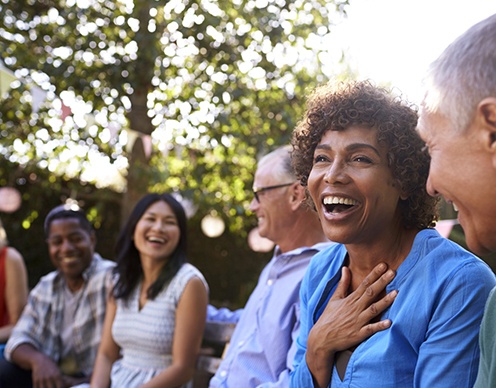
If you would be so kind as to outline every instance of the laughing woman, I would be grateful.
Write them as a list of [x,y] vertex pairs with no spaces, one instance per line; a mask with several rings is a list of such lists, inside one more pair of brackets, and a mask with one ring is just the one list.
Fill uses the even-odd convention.
[[208,288],[202,274],[194,267],[186,262],[186,217],[182,206],[169,194],[148,194],[137,203],[117,241],[117,251],[116,282],[108,304],[102,337],[91,382],[91,387],[178,387],[186,384],[192,378],[205,324],[208,299]]
[[436,209],[437,200],[428,196],[425,188],[429,165],[429,156],[416,132],[417,114],[405,102],[368,82],[352,82],[325,86],[316,90],[310,98],[306,115],[293,134],[293,162],[298,177],[306,188],[321,219],[324,232],[330,240],[340,243],[316,255],[312,261],[301,286],[301,329],[291,382],[292,387],[469,387],[473,385],[476,376],[479,356],[478,333],[485,301],[495,282],[494,275],[486,264],[454,243],[442,237],[432,228],[437,218]]

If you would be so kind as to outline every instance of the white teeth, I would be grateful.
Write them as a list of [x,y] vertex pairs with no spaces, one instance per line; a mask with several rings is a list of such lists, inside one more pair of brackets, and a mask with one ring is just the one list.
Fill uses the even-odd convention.
[[339,204],[350,205],[356,205],[358,202],[352,199],[348,198],[339,197],[333,196],[329,196],[324,198],[323,203],[325,205],[330,205],[334,204],[335,205]]
[[77,260],[77,257],[66,257],[62,259],[62,262],[72,262]]
[[455,211],[458,212],[458,208],[454,202],[452,204]]
[[148,240],[152,242],[165,243],[165,240],[164,239],[152,236],[153,237],[149,237]]

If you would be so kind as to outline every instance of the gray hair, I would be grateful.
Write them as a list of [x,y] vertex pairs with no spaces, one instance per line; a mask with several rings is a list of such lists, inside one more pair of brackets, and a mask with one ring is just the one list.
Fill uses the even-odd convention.
[[455,131],[462,132],[468,127],[472,120],[476,107],[484,98],[496,95],[496,14],[474,25],[447,47],[437,60],[432,63],[424,80],[426,91],[423,103],[424,109],[431,113],[439,113],[449,120]]
[[289,144],[284,146],[280,147],[262,157],[258,163],[258,167],[268,163],[273,163],[274,169],[273,168],[274,176],[281,179],[281,183],[288,183],[292,181],[296,181],[297,179],[292,167],[291,162],[291,156],[292,148]]

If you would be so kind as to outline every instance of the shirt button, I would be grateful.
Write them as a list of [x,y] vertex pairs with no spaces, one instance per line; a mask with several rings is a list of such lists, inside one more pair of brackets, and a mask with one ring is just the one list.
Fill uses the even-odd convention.
[[225,377],[227,375],[227,371],[223,370],[220,374],[221,377]]
[[244,341],[242,340],[238,342],[238,346],[241,347],[244,343]]
[[270,278],[267,282],[267,285],[271,286],[273,284],[273,280],[271,279]]

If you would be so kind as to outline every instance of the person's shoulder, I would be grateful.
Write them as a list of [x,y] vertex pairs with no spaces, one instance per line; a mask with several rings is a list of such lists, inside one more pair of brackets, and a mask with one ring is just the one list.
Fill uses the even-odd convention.
[[[208,284],[201,271],[191,264],[186,262],[187,263],[183,263],[171,281],[171,288],[177,297],[180,297],[186,286],[190,281],[196,278],[202,283],[207,290],[209,289]],[[169,291],[167,287],[163,289],[164,294]]]
[[60,278],[60,274],[58,270],[54,270],[40,277],[40,278],[36,286],[46,284],[52,284],[59,276]]
[[486,311],[487,310],[491,310],[491,311],[496,317],[496,287],[494,287],[489,294],[487,301]]
[[14,248],[9,246],[8,248],[7,246],[6,257],[7,261],[18,262],[20,262],[25,263],[21,254],[18,250]]
[[422,230],[418,235],[416,248],[422,258],[424,270],[432,270],[444,274],[447,278],[455,275],[460,279],[475,283],[485,281],[492,284],[495,277],[493,272],[487,263],[455,242],[441,236],[436,230],[430,229]]
[[427,256],[430,255],[435,255],[440,260],[449,261],[453,260],[459,262],[460,264],[464,262],[482,262],[482,260],[457,243],[442,236],[434,229],[426,229],[419,232],[416,238],[414,245],[416,245],[416,249],[420,249],[423,254]]
[[40,277],[40,279],[29,293],[30,297],[45,298],[53,296],[56,288],[55,284],[57,283],[57,279],[60,279],[60,274],[56,269]]
[[21,269],[19,270],[25,269],[25,265],[23,257],[20,252],[16,249],[12,247],[7,247],[6,257],[6,266],[10,266],[14,269]]
[[112,278],[113,270],[115,266],[115,262],[108,260],[102,258],[99,254],[95,253],[93,259],[92,263],[90,267],[86,272],[85,277],[88,284],[88,288],[89,292],[93,292],[92,290],[98,289],[104,286],[112,284]]
[[202,281],[206,283],[206,282],[202,273],[198,268],[190,263],[184,263],[177,272],[176,277],[184,277],[188,278],[193,277],[197,277],[201,279]]
[[96,271],[100,272],[101,271],[105,272],[110,269],[114,268],[116,264],[114,261],[109,260],[102,257],[97,253],[95,253],[93,259],[93,263],[94,261]]
[[176,276],[179,275],[190,273],[193,273],[200,272],[197,267],[190,263],[186,262],[185,264],[184,262],[178,270]]
[[179,270],[180,271],[199,271],[197,267],[192,264],[188,262],[186,262],[182,264]]

